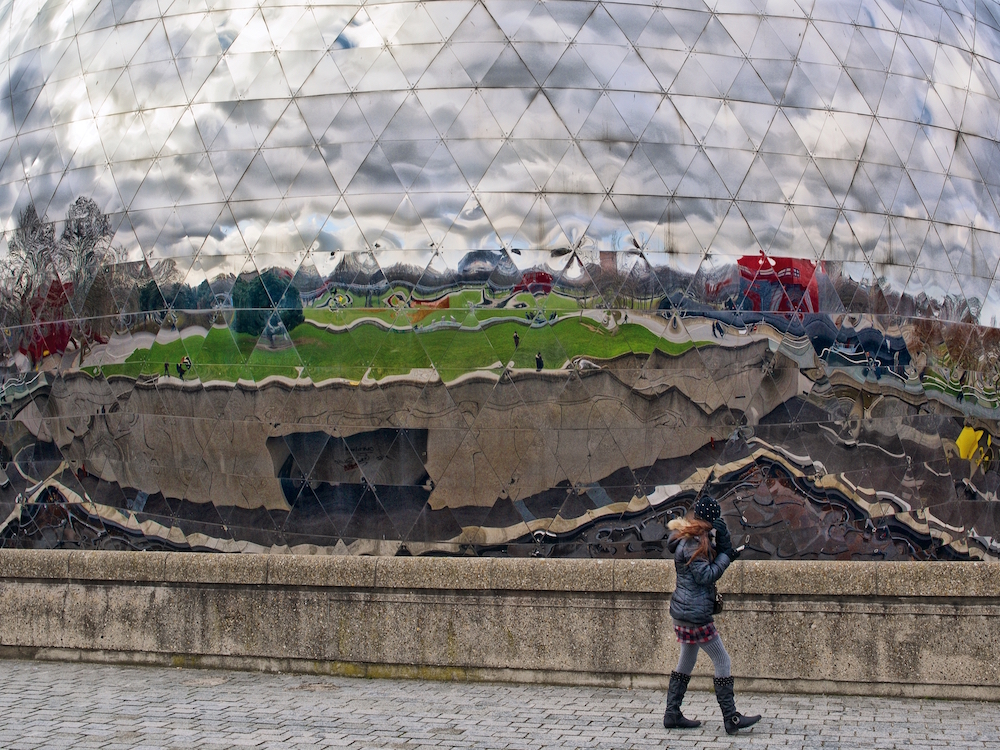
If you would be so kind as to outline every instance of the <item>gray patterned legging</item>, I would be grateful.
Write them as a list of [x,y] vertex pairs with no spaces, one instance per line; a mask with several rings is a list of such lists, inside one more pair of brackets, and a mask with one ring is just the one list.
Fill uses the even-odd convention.
[[712,660],[714,668],[714,674],[715,678],[727,677],[731,676],[731,663],[730,658],[723,644],[720,636],[716,634],[711,640],[700,644],[680,644],[680,655],[676,671],[685,674],[690,675],[695,665],[699,650],[704,650]]

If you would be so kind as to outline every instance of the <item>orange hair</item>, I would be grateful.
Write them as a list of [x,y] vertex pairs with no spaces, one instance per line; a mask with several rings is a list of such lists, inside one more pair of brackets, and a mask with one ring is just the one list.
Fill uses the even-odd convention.
[[715,557],[710,537],[710,532],[713,527],[710,523],[702,519],[695,517],[693,511],[689,511],[685,517],[672,519],[668,524],[668,528],[682,539],[698,539],[698,546],[692,555],[692,559],[700,556],[710,561]]

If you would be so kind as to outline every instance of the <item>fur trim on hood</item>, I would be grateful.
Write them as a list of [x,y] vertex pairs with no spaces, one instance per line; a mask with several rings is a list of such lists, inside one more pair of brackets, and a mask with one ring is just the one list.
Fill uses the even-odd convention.
[[668,529],[677,533],[683,536],[697,536],[708,531],[702,526],[705,522],[684,517],[671,519],[667,525]]

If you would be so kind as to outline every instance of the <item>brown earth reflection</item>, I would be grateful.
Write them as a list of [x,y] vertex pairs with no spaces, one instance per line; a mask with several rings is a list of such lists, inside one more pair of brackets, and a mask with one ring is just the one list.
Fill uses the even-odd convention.
[[[11,451],[10,482],[1,490],[4,546],[370,553],[662,557],[666,521],[687,509],[700,490],[718,495],[731,530],[747,545],[747,558],[850,559],[983,559],[996,554],[990,545],[1000,534],[995,468],[967,444],[970,433],[985,445],[989,432],[970,428],[965,419],[931,412],[910,394],[901,399],[840,385],[799,395],[780,354],[769,356],[777,374],[761,377],[768,348],[752,344],[740,349],[717,350],[713,395],[721,404],[709,412],[690,358],[704,364],[714,352],[646,359],[642,391],[622,381],[628,367],[468,376],[454,383],[402,378],[362,388],[351,384],[238,386],[220,400],[218,387],[198,384],[98,382],[79,372],[53,380],[16,404],[4,441]],[[756,390],[754,404],[765,417],[752,425],[726,400]],[[198,414],[211,407],[226,418],[200,419]],[[193,428],[178,441],[177,425]]]

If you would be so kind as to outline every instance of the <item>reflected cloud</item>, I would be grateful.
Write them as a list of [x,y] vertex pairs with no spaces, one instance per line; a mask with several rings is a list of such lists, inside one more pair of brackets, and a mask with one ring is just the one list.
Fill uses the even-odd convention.
[[755,14],[618,2],[515,5],[474,0],[208,9],[189,3],[118,8],[102,0],[83,19],[73,3],[1,9],[11,31],[0,43],[0,224],[1,460],[10,481],[0,492],[2,545],[242,550],[661,556],[665,523],[709,487],[759,558],[982,559],[1000,555],[994,438],[1000,435],[996,273],[1000,258],[997,172],[1000,28],[988,10],[827,2]]

